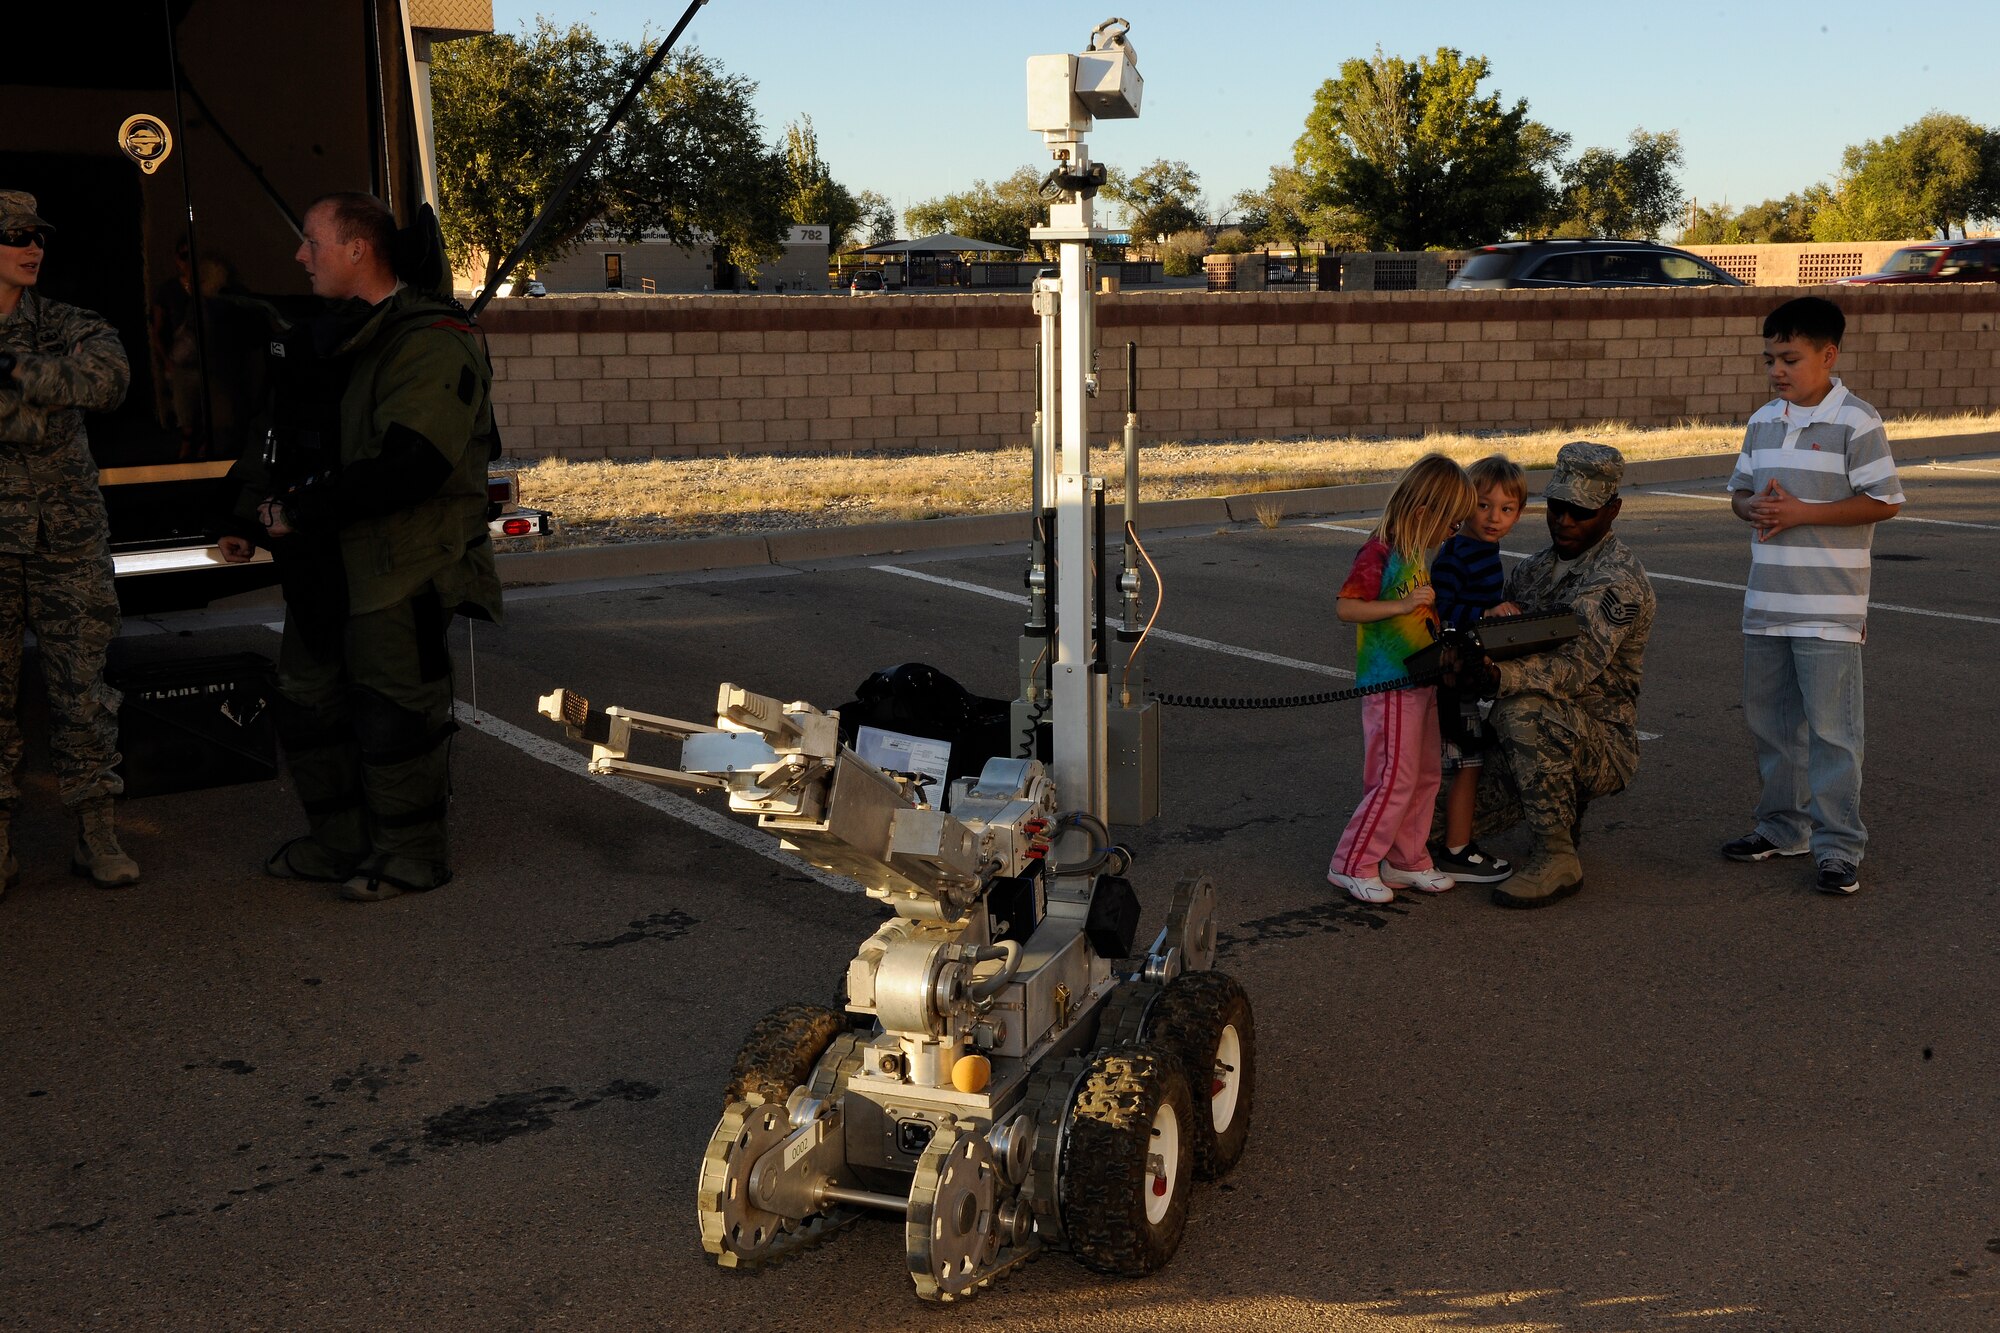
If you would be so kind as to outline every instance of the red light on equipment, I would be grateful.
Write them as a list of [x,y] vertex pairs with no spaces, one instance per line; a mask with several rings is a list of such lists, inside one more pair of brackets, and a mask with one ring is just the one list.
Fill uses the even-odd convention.
[[516,517],[505,519],[502,524],[503,534],[511,537],[529,535],[534,532],[534,524],[530,519]]

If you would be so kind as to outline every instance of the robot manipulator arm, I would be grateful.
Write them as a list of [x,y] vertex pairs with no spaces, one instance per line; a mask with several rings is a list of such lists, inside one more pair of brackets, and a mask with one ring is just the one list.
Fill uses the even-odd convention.
[[[751,817],[802,859],[822,869],[854,878],[905,916],[956,921],[975,902],[984,885],[979,836],[963,822],[921,803],[917,779],[885,772],[841,747],[837,717],[802,702],[785,703],[726,683],[719,688],[716,725],[710,726],[614,707],[594,711],[583,696],[561,688],[541,698],[537,711],[592,747],[590,770],[594,774],[631,777],[659,785],[726,792],[732,812]],[[651,733],[681,742],[677,768],[638,763],[629,758],[634,733]]]
[[[728,792],[732,809],[751,814],[779,814],[815,820],[824,808],[826,780],[840,752],[836,718],[801,703],[785,704],[726,683],[719,690],[716,725],[711,726],[614,706],[596,710],[578,693],[560,688],[538,700],[538,713],[563,725],[569,737],[592,744],[591,773],[638,778],[658,785]],[[681,742],[680,767],[671,768],[634,762],[629,758],[635,733],[653,734]]]

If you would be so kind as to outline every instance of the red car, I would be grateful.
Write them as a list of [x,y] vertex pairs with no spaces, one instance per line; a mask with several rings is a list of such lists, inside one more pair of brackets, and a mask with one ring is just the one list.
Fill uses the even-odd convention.
[[2000,238],[1952,242],[1940,242],[1907,246],[1895,252],[1878,272],[1837,280],[1843,284],[1977,282],[2000,282]]

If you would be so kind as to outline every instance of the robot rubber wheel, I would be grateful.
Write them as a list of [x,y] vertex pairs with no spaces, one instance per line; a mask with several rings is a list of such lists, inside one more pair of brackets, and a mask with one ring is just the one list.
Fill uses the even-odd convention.
[[1092,1270],[1116,1276],[1144,1276],[1163,1268],[1176,1252],[1185,1226],[1191,1183],[1190,1133],[1194,1123],[1186,1075],[1179,1056],[1152,1046],[1123,1046],[1095,1052],[1070,1106],[1058,1191],[1064,1229],[1077,1260]]
[[807,1083],[819,1058],[839,1035],[849,1030],[846,1015],[824,1005],[799,1002],[782,1005],[757,1021],[746,1035],[735,1060],[724,1096],[726,1102],[744,1099],[754,1091],[766,1102],[782,1106],[793,1089]]
[[1249,998],[1238,981],[1216,970],[1184,973],[1166,986],[1146,1014],[1142,1041],[1179,1056],[1190,1085],[1193,1115],[1189,1135],[1194,1175],[1211,1181],[1227,1174],[1239,1161],[1247,1143],[1255,1086],[1255,1025]]
[[758,1021],[747,1034],[738,1053],[725,1094],[723,1113],[704,1153],[697,1188],[697,1212],[704,1249],[725,1268],[755,1268],[814,1245],[851,1223],[858,1214],[853,1209],[831,1208],[800,1220],[769,1212],[754,1201],[749,1181],[757,1161],[786,1138],[792,1127],[785,1105],[793,1090],[809,1082],[822,1056],[848,1029],[843,1015],[825,1006],[797,1003],[781,1006]]

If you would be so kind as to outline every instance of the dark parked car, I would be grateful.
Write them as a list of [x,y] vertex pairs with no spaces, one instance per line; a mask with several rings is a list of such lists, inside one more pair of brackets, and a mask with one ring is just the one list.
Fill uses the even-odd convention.
[[1843,284],[1871,285],[1889,283],[2000,282],[2000,239],[1982,239],[1956,242],[1942,242],[1907,246],[1895,252],[1878,272],[1837,280]]
[[1473,254],[1448,284],[1451,289],[1618,287],[1678,287],[1741,284],[1737,279],[1692,254],[1654,242],[1579,240],[1510,242],[1486,246]]

